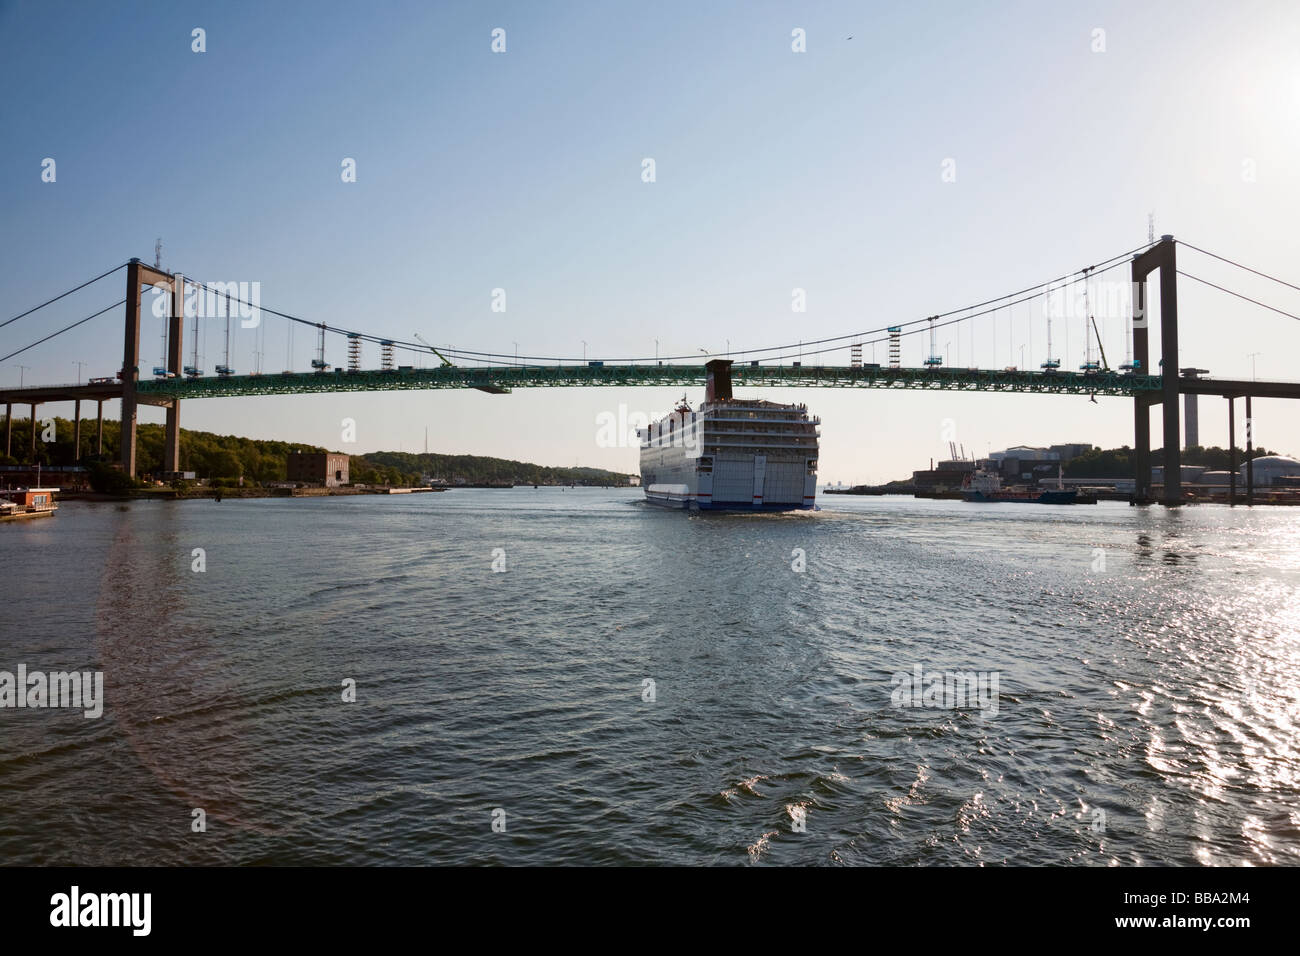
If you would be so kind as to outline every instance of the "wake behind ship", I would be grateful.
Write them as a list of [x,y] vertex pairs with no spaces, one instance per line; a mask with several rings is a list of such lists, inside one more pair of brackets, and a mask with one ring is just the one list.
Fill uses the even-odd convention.
[[684,398],[673,413],[639,431],[641,442],[641,481],[647,501],[665,506],[703,510],[810,510],[814,508],[820,419],[808,417],[806,406],[733,398],[731,384],[730,360],[714,360],[707,363],[706,398],[698,410],[692,411]]

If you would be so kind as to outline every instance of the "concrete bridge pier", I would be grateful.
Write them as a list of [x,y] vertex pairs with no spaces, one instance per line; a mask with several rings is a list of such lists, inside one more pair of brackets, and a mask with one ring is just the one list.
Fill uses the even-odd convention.
[[6,440],[5,445],[6,449],[5,453],[7,457],[11,455],[12,419],[12,403],[6,403]]
[[103,400],[98,400],[97,403],[97,456],[102,456],[103,452]]
[[74,435],[72,464],[75,465],[80,459],[81,403],[80,399],[74,400]]
[[1246,505],[1253,508],[1254,500],[1253,459],[1253,425],[1251,401],[1251,397],[1248,393],[1245,397],[1246,446],[1246,468],[1247,472],[1246,481]]
[[[1150,456],[1150,399],[1144,394],[1140,393],[1134,396],[1134,408],[1135,412],[1134,433],[1135,437],[1133,459],[1135,480],[1134,499],[1135,504],[1149,504],[1151,495],[1150,480],[1151,475]],[[1135,329],[1135,340],[1138,333]]]
[[1238,460],[1235,443],[1235,397],[1229,395],[1228,399],[1229,417],[1229,452],[1230,456],[1229,499],[1230,506],[1235,506],[1236,502]]
[[29,421],[30,423],[30,463],[34,465],[36,462],[36,440],[38,424],[37,419],[37,404],[31,404]]

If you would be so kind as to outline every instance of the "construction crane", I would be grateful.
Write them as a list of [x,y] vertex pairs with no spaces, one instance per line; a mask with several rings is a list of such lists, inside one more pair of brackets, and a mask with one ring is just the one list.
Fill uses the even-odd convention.
[[[443,368],[449,368],[456,367],[455,364],[424,339],[417,331],[413,336],[441,360]],[[491,394],[505,394],[509,393],[509,389],[494,385],[472,385],[471,388]]]
[[1093,331],[1095,335],[1101,358],[1101,366],[1106,372],[1110,370],[1106,357],[1101,339],[1100,333],[1095,320],[1095,316],[1092,316],[1091,319]]
[[442,367],[455,367],[453,363],[429,343],[417,332],[413,335],[420,343],[424,345],[434,354],[442,361]]

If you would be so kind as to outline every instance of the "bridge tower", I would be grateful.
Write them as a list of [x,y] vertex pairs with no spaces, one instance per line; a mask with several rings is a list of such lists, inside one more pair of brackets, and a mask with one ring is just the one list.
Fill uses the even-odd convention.
[[[172,279],[171,310],[169,319],[168,372],[173,377],[182,377],[184,373],[182,341],[184,321],[185,280],[181,274],[173,274]],[[166,406],[166,417],[162,471],[167,474],[180,471],[179,459],[180,439],[179,399],[174,397]]]
[[[182,373],[181,356],[184,298],[182,277],[168,274],[133,257],[128,264],[125,317],[123,363],[121,373],[122,392],[121,405],[121,461],[124,471],[132,477],[136,476],[137,430],[137,409],[139,401],[135,385],[139,379],[140,313],[143,287],[147,285],[173,292],[169,324],[168,371],[178,376]],[[167,407],[166,443],[162,470],[179,470],[179,399],[160,399],[153,402]]]
[[1158,269],[1160,273],[1160,310],[1162,391],[1158,393],[1137,392],[1134,399],[1135,423],[1134,467],[1135,471],[1135,499],[1139,504],[1150,500],[1151,471],[1150,458],[1150,406],[1159,403],[1162,407],[1164,446],[1164,505],[1182,505],[1180,450],[1181,434],[1178,400],[1180,395],[1178,355],[1176,246],[1173,235],[1163,235],[1159,242],[1132,259],[1132,279],[1134,291],[1133,345],[1135,374],[1149,375],[1148,312],[1146,305],[1146,280],[1150,273]]

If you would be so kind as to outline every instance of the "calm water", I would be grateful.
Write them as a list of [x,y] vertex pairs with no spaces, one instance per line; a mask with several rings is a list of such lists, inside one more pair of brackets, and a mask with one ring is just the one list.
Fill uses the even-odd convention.
[[[641,505],[639,491],[525,489],[395,497],[132,504],[66,504],[53,520],[0,527],[0,670],[102,668],[108,703],[99,721],[69,711],[0,709],[0,863],[201,863],[1234,864],[1300,863],[1300,510],[1078,508],[829,497],[816,515],[690,517]],[[894,674],[921,668],[997,673],[997,711],[893,706]],[[192,809],[206,810],[207,833],[191,833]],[[343,680],[356,680],[357,702],[342,701]],[[206,572],[192,571],[194,548],[205,550]],[[507,570],[491,570],[498,547]]]

